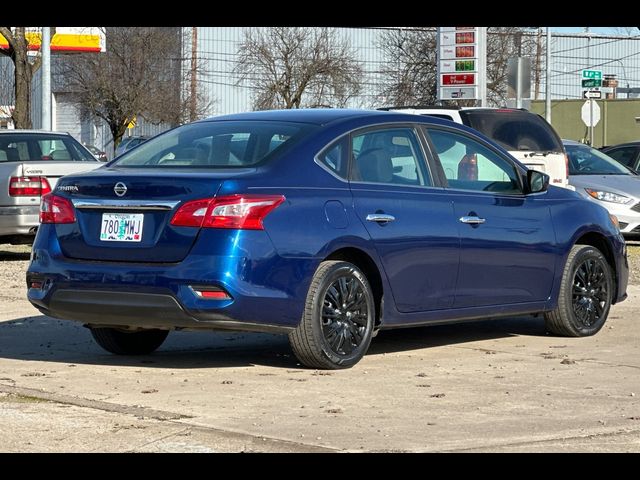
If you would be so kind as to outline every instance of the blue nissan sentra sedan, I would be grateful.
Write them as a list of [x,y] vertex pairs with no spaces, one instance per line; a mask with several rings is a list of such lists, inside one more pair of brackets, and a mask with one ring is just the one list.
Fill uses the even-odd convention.
[[[175,128],[150,140],[95,171],[66,176],[42,199],[40,221],[27,274],[28,300],[44,314],[85,323],[100,346],[115,354],[146,354],[158,349],[171,329],[223,329],[287,333],[295,356],[307,367],[333,369],[351,367],[364,356],[377,330],[543,312],[548,330],[558,335],[589,336],[601,330],[612,305],[626,298],[628,272],[625,245],[613,215],[569,190],[548,186],[548,175],[527,169],[496,144],[468,127],[436,118],[381,111],[312,109],[256,112],[216,117]],[[473,169],[457,168],[462,163],[475,165]]]

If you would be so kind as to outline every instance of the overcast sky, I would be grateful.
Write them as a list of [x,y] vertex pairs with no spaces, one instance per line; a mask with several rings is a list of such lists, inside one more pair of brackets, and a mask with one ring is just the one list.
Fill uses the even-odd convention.
[[[605,34],[616,34],[618,35],[627,33],[624,28],[618,27],[588,27],[590,32],[594,33]],[[552,32],[569,33],[584,33],[587,27],[551,27]],[[632,28],[630,32],[633,35],[640,35],[640,30],[637,28]]]

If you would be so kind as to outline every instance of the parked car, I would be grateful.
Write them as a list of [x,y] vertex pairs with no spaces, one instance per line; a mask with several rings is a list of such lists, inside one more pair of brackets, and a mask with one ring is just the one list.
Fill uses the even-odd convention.
[[[27,274],[28,300],[45,315],[81,322],[89,327],[98,345],[115,354],[147,354],[160,347],[171,329],[225,329],[287,333],[295,356],[307,367],[336,369],[353,366],[362,358],[377,330],[543,312],[549,331],[567,336],[591,336],[603,327],[611,305],[625,299],[628,273],[624,240],[608,210],[570,190],[548,186],[547,174],[527,169],[501,147],[471,128],[431,117],[379,111],[325,109],[256,112],[222,116],[181,126],[162,134],[95,171],[67,176],[42,201],[41,222]],[[460,160],[460,152],[477,157],[477,179],[460,179],[446,167]]]
[[23,244],[32,242],[39,223],[39,208],[41,197],[55,188],[57,180],[63,175],[97,168],[101,165],[86,148],[68,134],[35,130],[0,130],[0,243]]
[[124,137],[116,148],[114,154],[118,156],[125,152],[146,141],[150,137],[142,136],[133,136],[131,137]]
[[466,107],[389,107],[380,110],[400,111],[414,114],[429,115],[463,124],[474,128],[499,144],[528,168],[544,172],[550,176],[552,185],[571,188],[568,182],[567,158],[560,139],[554,128],[539,115],[523,109]]
[[603,152],[623,165],[639,173],[640,173],[640,141],[635,141],[622,144],[604,147],[600,149]]
[[107,162],[108,160],[107,154],[106,152],[99,149],[96,146],[88,144],[90,145],[85,144],[85,149],[86,147],[96,159],[102,162]]
[[602,205],[612,214],[618,218],[620,231],[626,236],[640,234],[640,176],[628,168],[622,165],[604,153],[587,145],[572,140],[562,140],[569,158],[569,180],[579,194],[589,200]]

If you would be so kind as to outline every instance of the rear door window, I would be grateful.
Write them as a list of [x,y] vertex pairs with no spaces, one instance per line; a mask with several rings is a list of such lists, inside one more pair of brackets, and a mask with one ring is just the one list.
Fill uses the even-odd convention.
[[414,130],[410,128],[394,128],[392,129],[379,129],[371,130],[353,136],[352,145],[352,155],[351,180],[372,183],[424,186],[432,185],[431,179],[421,149],[419,141]]

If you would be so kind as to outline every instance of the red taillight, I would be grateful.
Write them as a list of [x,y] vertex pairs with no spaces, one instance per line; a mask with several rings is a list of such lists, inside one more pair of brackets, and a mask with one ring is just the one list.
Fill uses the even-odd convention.
[[208,228],[246,229],[263,230],[262,220],[286,198],[281,195],[231,195],[209,199],[201,199],[187,202],[180,207],[171,220],[171,224],[177,226],[190,226]]
[[70,200],[50,193],[43,196],[41,200],[40,213],[40,223],[62,224],[69,223],[74,223],[76,220],[73,206]]
[[177,226],[188,226],[201,227],[206,214],[213,199],[201,199],[199,200],[190,201],[182,205],[174,215],[171,221],[171,224]]
[[41,196],[51,192],[51,187],[46,177],[35,176],[37,177],[11,177],[9,185],[9,196]]

